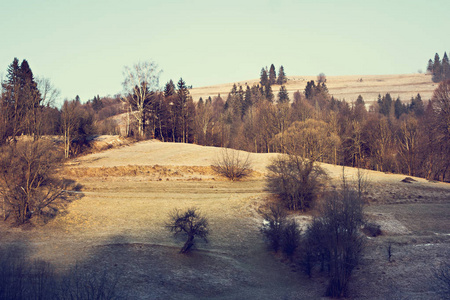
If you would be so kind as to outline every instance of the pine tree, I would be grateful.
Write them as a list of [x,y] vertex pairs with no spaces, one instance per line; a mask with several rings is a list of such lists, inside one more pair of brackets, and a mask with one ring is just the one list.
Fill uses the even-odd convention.
[[315,94],[316,86],[314,80],[310,80],[312,81],[307,82],[307,84],[304,91],[306,99],[310,100],[311,99],[313,98]]
[[284,67],[282,66],[280,66],[278,74],[277,84],[282,85],[286,83],[287,81],[286,74],[285,76]]
[[409,111],[413,112],[416,116],[420,117],[420,116],[424,115],[425,109],[423,102],[421,98],[420,94],[416,94],[418,95],[414,98],[411,98],[411,102],[408,108]]
[[444,55],[442,61],[442,80],[450,79],[450,68],[449,59],[446,52],[444,52]]
[[357,98],[357,99],[355,104],[358,105],[365,105],[365,103],[362,96],[360,94]]
[[433,77],[432,78],[433,82],[437,82],[435,83],[442,81],[442,67],[438,53],[436,53],[433,65],[433,69],[432,73]]
[[175,86],[172,80],[171,80],[167,83],[166,84],[164,90],[164,95],[166,98],[175,94]]
[[269,81],[268,77],[267,72],[264,67],[263,69],[262,67],[260,77],[260,82],[261,86],[265,86],[267,85]]
[[268,102],[273,102],[274,98],[273,92],[270,84],[267,84],[265,87],[264,92],[265,90],[265,96],[266,100],[270,101]]
[[19,59],[15,58],[9,66],[7,71],[6,80],[2,83],[3,93],[0,105],[2,106],[2,112],[4,115],[2,119],[2,130],[0,130],[0,145],[9,137],[14,141],[19,134],[31,134],[37,139],[39,131],[37,127],[39,116],[39,112],[41,108],[40,104],[42,99],[38,89],[32,72],[26,59],[19,65]]
[[429,59],[427,67],[427,72],[428,74],[432,74],[433,72],[433,60],[431,59]]
[[406,106],[402,104],[400,98],[397,98],[394,104],[394,106],[395,112],[394,110],[395,116],[398,120],[399,118],[402,114],[407,112],[407,110]]
[[181,141],[184,143],[188,142],[189,118],[191,117],[189,114],[188,105],[190,100],[189,92],[185,82],[181,77],[177,84],[177,89],[176,93],[177,93],[176,101],[174,107],[176,114],[178,118],[178,126],[175,126],[180,129]]
[[282,85],[279,91],[278,96],[278,103],[287,103],[291,100],[289,100],[289,95],[287,90],[285,86],[283,85]]
[[274,85],[276,82],[277,78],[276,74],[275,67],[272,63],[269,70],[269,81],[270,85]]
[[247,84],[247,86],[244,97],[244,103],[245,109],[248,110],[253,104],[252,97],[252,93],[251,89]]

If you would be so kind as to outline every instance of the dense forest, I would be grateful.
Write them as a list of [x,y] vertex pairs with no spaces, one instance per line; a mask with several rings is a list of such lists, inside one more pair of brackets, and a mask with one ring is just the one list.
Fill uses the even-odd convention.
[[[261,69],[259,85],[234,85],[228,95],[210,97],[194,102],[185,81],[181,78],[175,83],[171,80],[159,89],[159,70],[154,62],[137,64],[124,72],[124,94],[111,97],[95,97],[82,104],[78,96],[72,100],[65,100],[61,108],[56,108],[52,102],[56,99],[58,92],[47,79],[35,78],[27,61],[20,63],[16,57],[8,68],[6,76],[2,83],[2,93],[0,101],[0,145],[16,140],[24,134],[38,140],[41,136],[58,135],[63,137],[66,157],[80,154],[88,145],[90,136],[100,134],[119,134],[140,139],[158,139],[164,142],[196,143],[201,145],[229,147],[255,152],[278,152],[295,151],[305,157],[323,162],[424,177],[431,180],[450,180],[450,80],[442,80],[432,98],[423,100],[419,94],[410,99],[393,99],[390,94],[379,95],[376,103],[368,107],[361,96],[350,101],[336,99],[328,92],[325,74],[320,74],[315,81],[309,81],[303,90],[296,91],[291,98],[285,86],[288,80],[282,65],[278,70],[278,76],[274,65]],[[443,71],[449,60],[445,54],[442,62],[437,58]],[[277,86],[278,93],[274,94],[272,86]],[[435,81],[434,68],[436,58],[431,71]]]

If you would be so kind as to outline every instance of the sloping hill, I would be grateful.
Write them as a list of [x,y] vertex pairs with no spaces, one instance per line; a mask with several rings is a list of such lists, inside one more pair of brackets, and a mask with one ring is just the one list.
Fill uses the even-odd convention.
[[[223,149],[218,147],[211,147],[179,143],[164,143],[157,140],[149,140],[81,157],[71,163],[77,168],[93,168],[101,172],[115,167],[148,166],[160,166],[209,167],[221,156]],[[410,202],[422,197],[433,195],[433,199],[450,196],[450,184],[437,182],[431,182],[425,179],[415,177],[408,183],[402,181],[407,176],[400,174],[388,174],[375,171],[363,170],[373,186],[378,188],[371,191],[370,197],[374,200],[389,203],[403,201]],[[266,167],[279,154],[273,153],[248,153],[240,150],[241,158],[249,155],[253,169],[262,175],[266,174]],[[339,182],[342,176],[343,168],[339,166],[322,163],[323,167],[332,181]],[[201,178],[206,174],[210,179],[211,171],[200,172],[197,167],[197,171],[189,169],[189,174],[180,174],[192,177]],[[346,167],[345,171],[346,177],[350,180],[356,179],[358,169]],[[183,173],[188,169],[183,168],[176,171]],[[131,173],[125,170],[123,174]]]
[[[340,76],[327,76],[327,86],[331,95],[338,99],[345,99],[350,102],[355,100],[361,94],[368,105],[377,100],[378,94],[384,95],[389,92],[395,100],[398,96],[403,101],[408,101],[413,97],[420,93],[422,100],[426,100],[430,99],[437,84],[433,83],[430,75],[422,74],[403,74],[399,75],[362,75]],[[234,83],[227,83],[218,85],[194,88],[189,91],[196,102],[201,96],[204,100],[210,96],[212,98],[220,94],[225,100]],[[298,90],[302,92],[305,87],[307,82],[311,80],[317,80],[317,76],[288,76],[288,80],[286,87],[292,100],[293,98],[293,93]],[[259,83],[259,78],[235,83],[244,87],[247,83],[250,86]],[[280,86],[276,85],[272,89],[275,95],[278,93]]]

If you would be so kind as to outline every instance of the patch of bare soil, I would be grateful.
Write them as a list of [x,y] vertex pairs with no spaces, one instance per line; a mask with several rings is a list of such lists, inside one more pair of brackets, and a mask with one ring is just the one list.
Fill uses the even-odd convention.
[[[131,299],[319,299],[324,291],[324,278],[319,276],[310,279],[268,253],[259,230],[263,220],[259,212],[266,204],[268,196],[264,189],[265,167],[276,154],[250,154],[256,175],[248,180],[232,182],[220,178],[212,173],[210,166],[220,152],[220,148],[183,144],[146,141],[81,157],[66,166],[63,172],[83,186],[80,199],[71,203],[64,212],[43,226],[37,226],[26,229],[9,227],[4,224],[0,226],[2,246],[19,245],[26,250],[30,259],[38,258],[48,260],[61,272],[77,263],[86,268],[96,266],[121,274],[120,289],[128,292]],[[355,273],[351,288],[355,299],[390,299],[398,294],[398,299],[429,299],[435,296],[428,279],[431,268],[448,256],[450,227],[447,219],[450,212],[450,184],[432,183],[416,177],[411,183],[400,182],[406,176],[367,172],[370,183],[366,196],[370,199],[366,211],[370,221],[379,225],[383,235],[367,239],[367,247],[360,267]],[[168,215],[174,208],[183,209],[196,206],[208,218],[211,232],[208,244],[201,242],[190,255],[182,255],[178,253],[184,241],[172,237],[165,227]],[[330,177],[330,185],[338,185],[342,167],[323,164]],[[305,227],[311,218],[308,214],[291,215]],[[346,178],[351,181],[355,179],[358,170],[346,168]],[[392,243],[393,254],[391,263],[386,259],[388,243]]]

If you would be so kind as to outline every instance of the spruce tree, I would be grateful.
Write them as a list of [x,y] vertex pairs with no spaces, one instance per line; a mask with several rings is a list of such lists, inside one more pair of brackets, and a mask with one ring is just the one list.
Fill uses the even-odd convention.
[[285,86],[283,85],[282,85],[279,91],[278,96],[278,103],[287,103],[291,100],[289,100],[289,95],[287,90]]
[[284,71],[284,67],[282,66],[280,66],[278,74],[277,83],[277,84],[282,85],[286,83],[287,81],[287,79]]
[[357,99],[355,104],[358,105],[365,105],[365,103],[362,96],[360,94],[357,98]]
[[247,110],[251,107],[253,103],[252,98],[252,93],[251,88],[247,85],[244,97],[244,105],[246,110]]
[[436,53],[433,65],[433,69],[432,73],[433,77],[432,78],[433,82],[440,82],[442,79],[442,67],[438,53]]
[[444,52],[444,55],[442,61],[442,80],[450,79],[450,68],[449,59],[446,52]]
[[427,72],[428,74],[432,74],[433,72],[433,60],[431,59],[429,59],[427,67]]
[[263,69],[262,67],[260,77],[260,83],[262,87],[267,85],[269,82],[267,72],[264,67]]
[[268,102],[273,102],[274,98],[273,92],[270,84],[267,84],[265,87],[265,96],[266,100],[270,101]]
[[166,98],[175,94],[175,86],[172,80],[170,80],[170,81],[166,83],[164,90],[164,95]]
[[304,91],[306,99],[308,99],[308,100],[313,98],[315,94],[316,86],[314,80],[310,80],[312,81],[307,82],[307,84]]
[[270,85],[274,85],[276,82],[277,78],[275,68],[276,67],[272,64],[271,64],[269,72],[269,81]]

